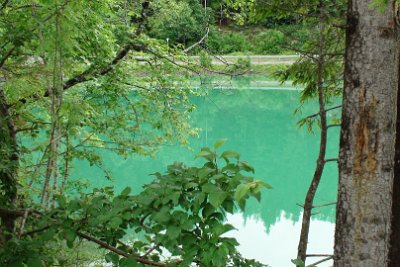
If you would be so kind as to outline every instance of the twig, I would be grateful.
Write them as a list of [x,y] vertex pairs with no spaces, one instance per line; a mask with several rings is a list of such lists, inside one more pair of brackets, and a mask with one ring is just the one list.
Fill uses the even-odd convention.
[[41,232],[46,230],[50,228],[51,226],[52,225],[47,225],[42,227],[26,232],[21,234],[21,236],[26,236],[33,235],[33,234]]
[[324,204],[313,206],[311,207],[313,208],[318,208],[327,206],[336,205],[337,202],[331,202],[329,203]]
[[338,158],[328,158],[330,159],[325,159],[324,161],[325,163],[330,162],[338,162]]
[[87,240],[95,243],[101,246],[102,247],[107,249],[121,256],[128,258],[132,258],[139,262],[147,265],[163,267],[167,267],[167,265],[163,263],[147,260],[133,255],[125,252],[117,248],[112,246],[107,243],[89,235],[79,231],[78,230],[77,235]]
[[333,257],[333,255],[331,254],[307,254],[306,257]]
[[340,127],[341,127],[341,124],[331,124],[327,126],[327,128]]
[[159,244],[158,244],[154,246],[150,249],[142,256],[141,257],[141,258],[145,258],[146,257],[152,252],[159,247]]
[[329,111],[337,109],[342,107],[342,105],[337,105],[339,106],[330,107],[332,108],[325,109],[319,112],[308,116],[303,119],[308,119],[318,116],[322,113],[325,113]]
[[207,27],[205,35],[197,42],[185,49],[184,50],[185,54],[186,53],[202,43],[208,36],[209,32],[209,27]]
[[334,257],[330,256],[328,257],[327,257],[323,259],[318,261],[306,266],[307,267],[311,267],[319,264],[332,259]]
[[26,209],[23,216],[20,228],[18,233],[18,237],[22,237],[21,236],[23,232],[26,221],[29,211],[29,209]]

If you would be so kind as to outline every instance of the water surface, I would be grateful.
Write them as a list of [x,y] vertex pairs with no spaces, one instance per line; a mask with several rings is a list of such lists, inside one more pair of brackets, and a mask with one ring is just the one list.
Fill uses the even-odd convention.
[[[201,160],[194,160],[194,155],[204,146],[212,147],[216,140],[226,137],[227,141],[221,150],[234,150],[240,152],[242,160],[246,160],[255,167],[257,179],[262,179],[274,187],[270,190],[264,190],[261,203],[251,200],[244,213],[237,213],[227,218],[238,230],[230,234],[236,237],[241,245],[240,250],[244,256],[257,259],[273,267],[293,266],[289,260],[295,258],[300,230],[302,204],[314,171],[319,141],[318,128],[313,135],[305,129],[299,129],[296,125],[299,115],[293,117],[293,112],[299,105],[299,91],[247,86],[245,81],[241,89],[209,90],[207,96],[193,99],[198,108],[192,118],[193,125],[202,129],[197,139],[191,139],[189,148],[168,145],[161,148],[155,158],[133,156],[126,160],[112,154],[104,154],[105,166],[112,171],[116,186],[119,190],[127,186],[132,187],[135,192],[139,192],[143,184],[151,181],[149,174],[157,171],[162,172],[174,161],[181,161],[187,164],[201,164]],[[333,254],[334,206],[327,206],[316,209],[311,226],[308,253],[313,254]],[[314,205],[320,205],[336,201],[337,170],[336,163],[327,163]],[[76,168],[80,177],[97,177],[92,183],[97,186],[108,184],[101,171],[89,168],[81,161]],[[328,158],[337,157],[339,129],[332,127],[329,131]],[[315,113],[318,109],[316,103],[306,103],[303,108],[303,116]],[[318,266],[332,266],[331,261],[326,264]],[[313,258],[309,263],[316,261],[320,258]]]

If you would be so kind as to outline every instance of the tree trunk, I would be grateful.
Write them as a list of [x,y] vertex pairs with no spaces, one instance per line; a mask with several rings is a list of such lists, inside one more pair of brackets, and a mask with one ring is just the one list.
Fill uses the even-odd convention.
[[391,216],[391,207],[395,138],[396,96],[398,77],[398,43],[393,23],[393,15],[392,4],[383,13],[369,8],[371,1],[359,0],[349,0],[347,23],[344,88],[339,163],[339,187],[337,209],[335,241],[335,266],[364,267],[387,267]]
[[[11,207],[15,204],[17,193],[17,172],[19,164],[19,157],[15,126],[8,107],[3,89],[0,87],[0,208]],[[9,238],[10,234],[13,230],[15,217],[0,214],[1,221],[0,226],[0,245]]]
[[[397,100],[397,109],[396,132],[395,150],[394,171],[393,191],[392,198],[392,209],[391,232],[390,240],[389,257],[389,262],[388,267],[395,267],[399,266],[400,261],[398,257],[400,250],[400,194],[400,107],[398,106],[400,103],[400,83],[398,83]],[[400,76],[400,67],[398,70],[399,78]]]

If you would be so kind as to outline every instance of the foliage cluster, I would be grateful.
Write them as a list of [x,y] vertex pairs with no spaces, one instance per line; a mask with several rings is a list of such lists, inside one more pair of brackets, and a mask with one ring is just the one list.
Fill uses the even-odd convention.
[[[89,240],[111,251],[106,255],[105,260],[116,266],[143,266],[150,263],[157,263],[161,266],[189,266],[193,264],[200,266],[265,266],[255,261],[245,259],[236,251],[237,240],[223,235],[235,228],[225,222],[225,214],[234,212],[237,208],[244,209],[247,198],[254,197],[260,201],[261,188],[271,188],[264,182],[243,174],[242,172],[254,172],[253,166],[244,161],[240,161],[240,155],[233,151],[225,151],[218,155],[215,150],[205,148],[195,156],[206,159],[206,163],[200,167],[188,167],[181,163],[175,163],[169,166],[165,174],[155,173],[155,180],[146,186],[142,192],[137,195],[130,195],[130,188],[125,189],[117,196],[111,187],[95,189],[89,194],[82,194],[77,198],[61,195],[57,196],[57,207],[47,212],[38,212],[32,209],[33,217],[26,221],[25,230],[18,238],[12,238],[0,252],[1,264],[5,266],[48,266],[52,264],[62,265],[67,264],[52,249],[57,242],[65,242],[69,248],[80,249],[78,239]],[[165,260],[166,250],[172,255]],[[224,142],[220,141],[215,144],[216,149]]]

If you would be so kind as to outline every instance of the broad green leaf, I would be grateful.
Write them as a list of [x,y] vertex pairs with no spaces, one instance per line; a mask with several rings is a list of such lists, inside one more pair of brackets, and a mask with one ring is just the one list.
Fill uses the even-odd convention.
[[211,192],[209,195],[209,200],[211,204],[212,205],[216,208],[219,208],[223,202],[229,194],[226,192]]
[[167,235],[170,239],[174,239],[178,237],[181,231],[182,230],[178,227],[173,225],[171,225],[167,227]]
[[208,202],[204,208],[203,208],[202,212],[202,216],[205,217],[209,217],[215,210],[215,208],[209,203]]
[[114,229],[118,228],[123,221],[120,217],[113,217],[110,222],[109,224],[111,228],[115,228]]
[[75,232],[71,230],[67,230],[64,232],[65,238],[66,240],[70,242],[73,242],[75,240],[76,236],[77,236]]
[[299,259],[292,259],[291,262],[297,266],[304,267],[305,267],[305,265],[303,261]]
[[199,169],[198,173],[198,177],[201,179],[202,179],[208,176],[210,173],[215,172],[215,169],[204,167],[200,169]]
[[126,187],[121,193],[121,195],[126,196],[130,194],[131,192],[131,188],[130,187]]
[[221,191],[216,185],[211,183],[208,183],[202,186],[202,192],[207,193],[209,193]]
[[212,161],[215,157],[216,156],[215,153],[208,149],[202,149],[202,151],[198,153],[195,157],[196,158],[202,157],[210,161]]
[[219,225],[213,229],[214,233],[219,236],[223,234],[232,230],[235,230],[236,229],[233,225],[229,224],[222,224],[224,225]]
[[234,209],[234,202],[230,199],[226,199],[222,204],[222,206],[227,212],[232,213],[233,213]]
[[105,257],[106,262],[111,262],[116,265],[117,265],[119,260],[119,256],[116,254],[112,252],[110,252],[106,254]]
[[272,189],[272,186],[269,184],[261,180],[256,180],[255,182],[262,187],[269,189]]
[[217,149],[223,145],[226,141],[226,139],[219,139],[219,141],[218,139],[214,145],[214,148]]
[[229,151],[224,151],[221,155],[220,157],[223,158],[227,159],[230,158],[234,158],[239,160],[240,156],[240,154],[234,151],[231,151],[227,150]]
[[236,201],[241,201],[247,194],[249,190],[249,184],[240,184],[236,189],[234,196],[234,197]]
[[245,161],[243,161],[239,163],[239,167],[243,170],[245,171],[254,173],[255,172],[254,167],[247,162]]

